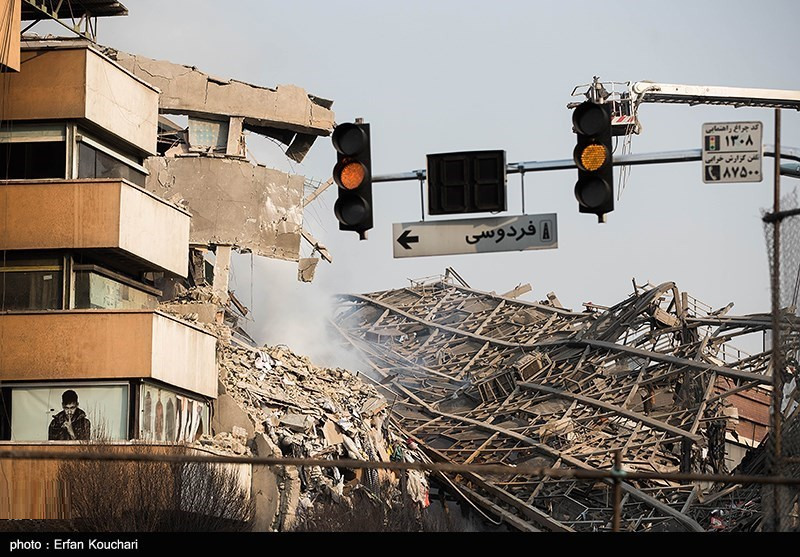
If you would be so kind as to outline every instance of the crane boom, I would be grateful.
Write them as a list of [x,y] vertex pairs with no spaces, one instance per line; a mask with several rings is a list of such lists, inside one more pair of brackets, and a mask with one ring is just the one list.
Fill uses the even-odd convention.
[[643,102],[656,103],[678,103],[692,105],[702,104],[721,105],[728,105],[739,107],[782,108],[800,110],[800,91],[751,88],[746,88],[711,86],[700,86],[659,83],[647,81],[639,81],[631,84],[630,89],[632,99],[635,104]]

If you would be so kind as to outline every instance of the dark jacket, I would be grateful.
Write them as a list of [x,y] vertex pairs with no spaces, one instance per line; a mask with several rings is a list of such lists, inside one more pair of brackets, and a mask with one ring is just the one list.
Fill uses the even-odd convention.
[[[50,423],[48,430],[48,440],[73,440],[64,424],[67,420],[66,412],[62,410],[54,416]],[[72,417],[72,425],[76,440],[88,440],[90,436],[90,422],[83,409],[77,408]]]

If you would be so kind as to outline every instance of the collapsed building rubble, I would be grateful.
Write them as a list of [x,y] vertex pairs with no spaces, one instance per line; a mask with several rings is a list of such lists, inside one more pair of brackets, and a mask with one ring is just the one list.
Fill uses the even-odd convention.
[[[552,469],[612,470],[617,452],[621,457],[621,473],[650,472],[660,477],[626,478],[621,481],[621,531],[662,531],[757,530],[761,505],[760,486],[680,480],[680,473],[727,474],[740,466],[763,471],[763,457],[757,457],[769,422],[770,353],[765,346],[765,333],[772,327],[770,314],[728,316],[731,305],[715,310],[679,291],[674,283],[635,286],[632,296],[607,309],[588,302],[580,313],[561,307],[554,295],[536,304],[475,290],[443,278],[412,283],[409,287],[360,295],[339,295],[331,322],[345,343],[357,349],[370,363],[376,388],[393,401],[391,414],[406,434],[418,440],[431,461],[460,464],[501,464],[511,466],[539,466]],[[462,473],[446,475],[461,497],[520,531],[595,531],[611,529],[615,514],[612,482],[543,475]],[[735,342],[756,338],[754,354],[735,347]],[[726,522],[718,520],[721,508],[729,513]]]
[[[220,393],[212,429],[215,433],[201,438],[200,443],[221,453],[270,457],[281,456],[304,459],[381,461],[400,460],[411,462],[425,459],[413,441],[403,437],[387,420],[387,400],[371,385],[346,369],[318,367],[307,358],[282,345],[256,347],[231,338],[219,345]],[[399,473],[378,469],[348,469],[335,466],[282,466],[277,475],[278,492],[269,529],[277,531],[288,530],[295,526],[298,516],[309,513],[318,501],[348,504],[358,489],[375,489],[387,485],[403,491],[421,508],[428,506],[428,483],[426,474],[414,469]]]

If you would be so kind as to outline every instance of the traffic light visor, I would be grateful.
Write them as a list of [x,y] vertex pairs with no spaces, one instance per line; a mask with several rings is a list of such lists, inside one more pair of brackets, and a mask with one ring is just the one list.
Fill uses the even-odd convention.
[[599,143],[589,143],[584,145],[579,145],[575,148],[574,155],[574,161],[582,170],[589,171],[595,171],[603,167],[609,162],[610,154],[606,146]]
[[611,127],[610,115],[605,106],[588,101],[581,104],[574,109],[573,116],[573,124],[576,131],[581,134],[591,136],[597,136]]
[[344,155],[351,156],[361,152],[368,144],[369,140],[364,130],[358,125],[351,123],[345,123],[337,126],[334,130],[332,136],[332,142],[336,151]]
[[352,196],[338,199],[334,205],[334,211],[337,218],[342,224],[353,226],[357,225],[370,215],[370,208],[363,198]]
[[575,190],[575,196],[579,203],[584,206],[591,209],[597,209],[604,205],[613,193],[609,184],[599,177],[592,177],[587,179],[579,181],[576,185]]

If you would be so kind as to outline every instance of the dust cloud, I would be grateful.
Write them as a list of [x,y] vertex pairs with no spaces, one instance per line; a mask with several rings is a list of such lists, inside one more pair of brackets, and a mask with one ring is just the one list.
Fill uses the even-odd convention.
[[367,373],[368,368],[355,351],[348,348],[329,323],[329,317],[333,314],[332,295],[317,284],[297,281],[297,262],[252,257],[248,254],[236,254],[233,259],[231,288],[237,296],[251,311],[243,325],[258,346],[271,346],[284,345],[297,354],[307,356],[315,365],[323,367],[341,367],[355,373]]

